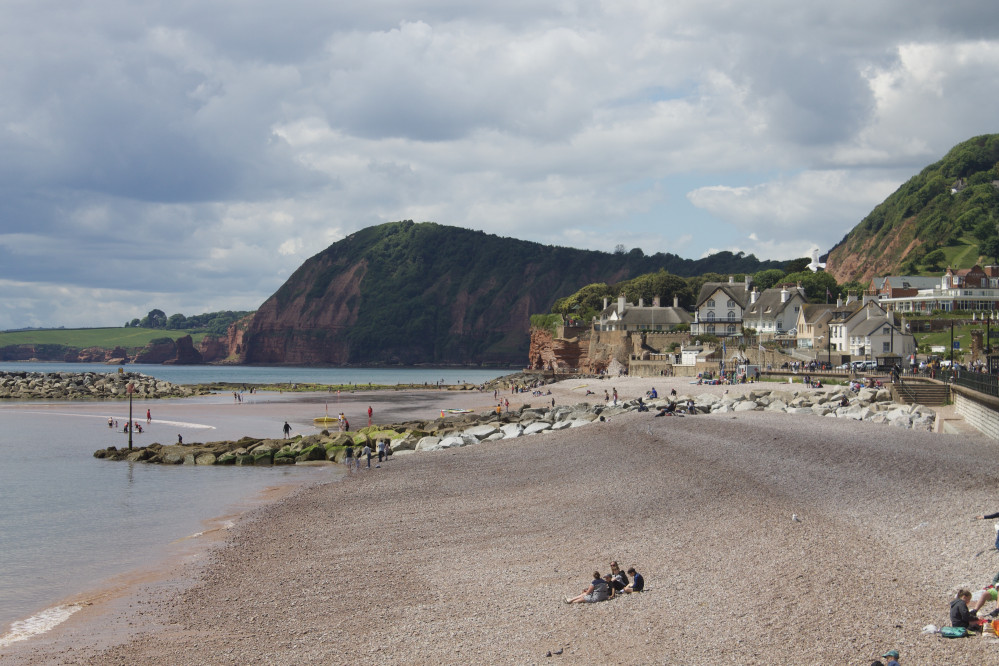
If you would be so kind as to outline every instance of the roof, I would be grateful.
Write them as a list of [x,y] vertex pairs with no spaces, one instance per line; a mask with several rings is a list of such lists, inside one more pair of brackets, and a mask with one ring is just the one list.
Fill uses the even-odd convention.
[[[655,325],[675,325],[693,322],[693,318],[687,311],[680,307],[638,306],[627,304],[622,315],[617,319],[626,326]],[[617,312],[617,302],[614,302],[601,312],[600,318],[608,318]]]
[[940,277],[914,276],[887,276],[883,278],[878,278],[875,280],[880,280],[880,284],[875,283],[876,287],[879,291],[885,288],[885,282],[892,288],[931,289],[940,285]]
[[796,288],[788,289],[789,296],[787,301],[781,302],[782,289],[770,288],[765,290],[760,294],[755,303],[747,305],[747,314],[758,315],[767,315],[771,314],[776,315],[784,310],[792,300],[795,295],[803,297],[801,293]]
[[804,318],[805,323],[814,323],[821,319],[827,315],[831,316],[836,307],[834,304],[809,304],[805,303],[802,307],[801,313]]
[[868,336],[885,326],[893,326],[891,320],[885,318],[875,317],[858,323],[849,334],[851,336]]
[[714,294],[720,290],[725,293],[741,307],[745,307],[749,300],[748,293],[745,282],[708,282],[703,284],[700,290],[697,301],[697,307],[701,306]]

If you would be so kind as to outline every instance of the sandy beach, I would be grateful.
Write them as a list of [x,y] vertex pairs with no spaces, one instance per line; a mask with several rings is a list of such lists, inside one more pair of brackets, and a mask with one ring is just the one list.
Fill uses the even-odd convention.
[[[164,578],[138,582],[126,593],[80,613],[46,635],[5,648],[0,663],[204,664],[401,663],[595,663],[868,664],[889,648],[900,649],[903,663],[988,663],[999,658],[997,638],[951,640],[920,634],[924,624],[946,625],[950,598],[958,587],[982,588],[999,569],[992,521],[970,521],[972,515],[998,510],[996,442],[974,434],[944,435],[825,417],[749,412],[680,418],[631,413],[580,428],[438,452],[399,455],[379,468],[309,485],[245,515],[212,546],[184,559]],[[760,387],[697,387],[682,379],[619,379],[563,381],[545,398],[500,393],[514,408],[521,403],[597,401],[615,387],[624,400],[655,388],[695,394]],[[358,398],[378,416],[430,418],[443,406],[489,408],[493,394],[458,392],[408,401],[391,393]],[[646,579],[648,591],[603,603],[567,606],[561,599],[580,593],[595,569],[605,574],[611,559],[636,568]],[[275,418],[281,413],[312,414],[316,403],[275,404]]]

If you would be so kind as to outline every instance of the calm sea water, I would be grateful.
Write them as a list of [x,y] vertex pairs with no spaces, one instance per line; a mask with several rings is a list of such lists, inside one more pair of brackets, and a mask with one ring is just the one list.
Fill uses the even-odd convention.
[[[340,468],[289,466],[256,468],[170,466],[104,461],[91,457],[96,449],[127,444],[124,435],[106,427],[109,414],[124,420],[128,403],[46,402],[0,403],[0,647],[12,638],[11,623],[31,618],[42,629],[49,623],[44,612],[62,599],[98,588],[103,580],[162,559],[170,543],[202,531],[205,520],[237,511],[268,486],[289,482],[337,478]],[[382,370],[170,366],[125,366],[158,378],[184,384],[215,382],[256,383],[294,382],[403,384],[466,381],[478,383],[506,373],[500,370],[404,369]],[[254,417],[251,409],[224,411],[204,408],[205,403],[232,403],[228,395],[170,402],[170,409],[190,416],[161,422],[154,420],[147,435],[159,441],[175,441],[177,432],[183,432],[185,441],[233,439],[249,433],[265,433],[276,428],[273,416]],[[109,371],[108,365],[3,363],[0,370],[62,372]],[[165,410],[163,400],[153,404],[154,415]],[[270,401],[296,398],[268,395]],[[144,404],[135,415],[142,419]],[[12,626],[23,630],[23,621]]]
[[[126,371],[142,373],[177,384],[205,384],[215,382],[258,384],[299,383],[314,383],[336,385],[352,383],[385,385],[435,383],[443,379],[446,384],[465,382],[477,384],[514,371],[509,369],[495,369],[473,368],[467,369],[422,367],[418,368],[331,368],[220,366],[176,366],[128,364],[121,367]],[[37,372],[114,372],[118,366],[82,363],[44,363],[0,362],[0,371]]]

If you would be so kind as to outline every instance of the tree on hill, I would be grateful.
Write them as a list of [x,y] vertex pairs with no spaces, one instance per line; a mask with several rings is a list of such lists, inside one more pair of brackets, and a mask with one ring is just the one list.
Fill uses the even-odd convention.
[[167,315],[161,310],[157,309],[153,309],[141,320],[140,325],[145,328],[165,328],[167,321]]

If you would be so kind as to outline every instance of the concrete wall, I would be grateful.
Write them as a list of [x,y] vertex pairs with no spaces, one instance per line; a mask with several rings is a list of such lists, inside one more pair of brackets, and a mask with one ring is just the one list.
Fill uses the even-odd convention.
[[957,413],[963,417],[965,421],[990,438],[999,439],[999,401],[989,396],[984,396],[958,386],[951,386]]

